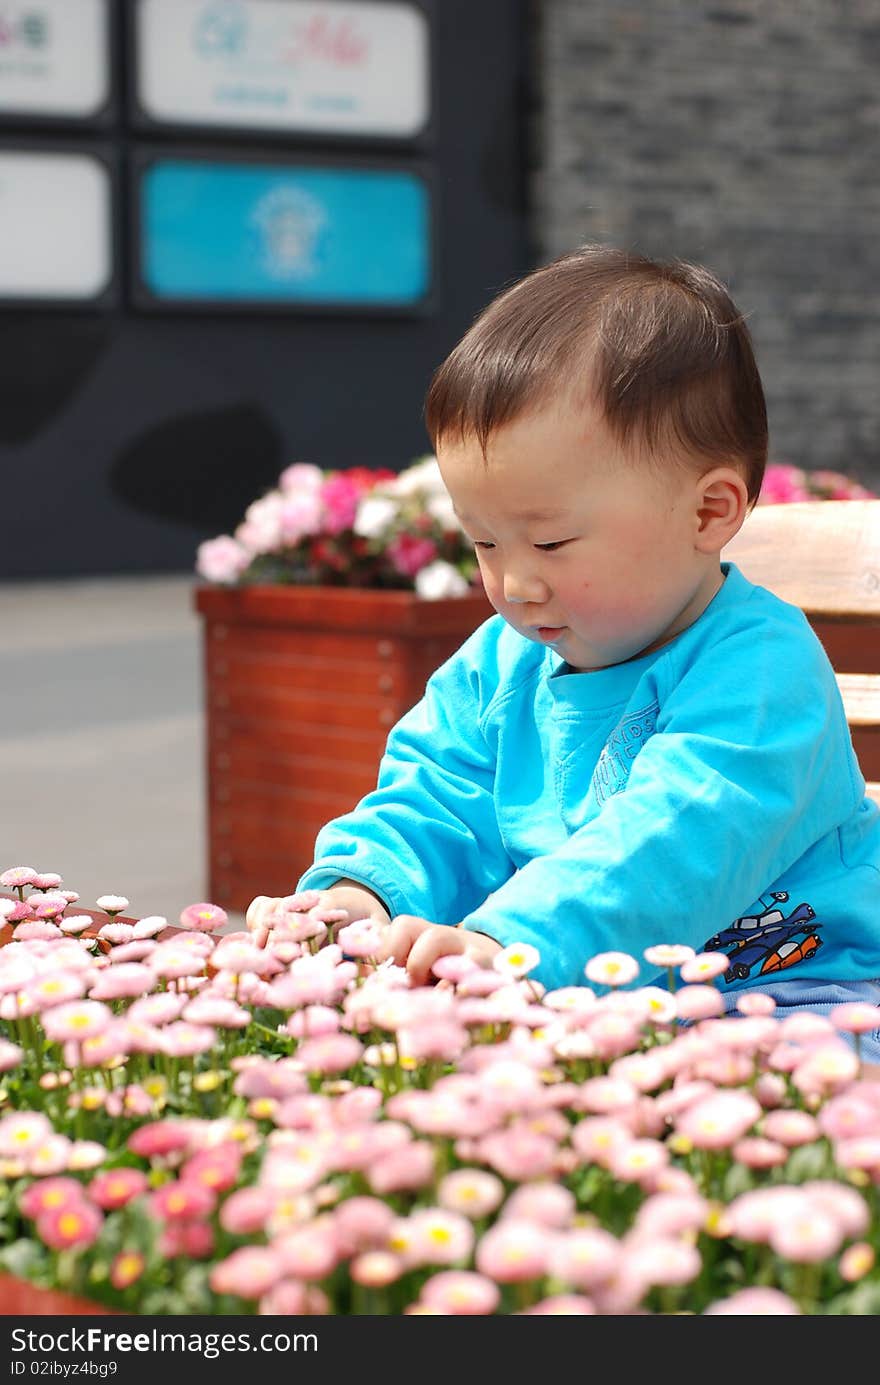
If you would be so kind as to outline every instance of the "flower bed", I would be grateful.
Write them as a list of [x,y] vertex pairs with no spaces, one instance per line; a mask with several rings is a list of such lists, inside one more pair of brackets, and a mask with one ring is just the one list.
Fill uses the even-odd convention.
[[880,1182],[880,1084],[860,1071],[857,1036],[880,1021],[873,1006],[843,1006],[828,1020],[805,1013],[778,1020],[767,997],[743,996],[739,1018],[720,1018],[723,1002],[714,981],[728,964],[726,956],[661,945],[639,961],[614,953],[590,960],[584,985],[548,993],[528,978],[536,960],[531,948],[508,948],[488,971],[455,956],[437,964],[441,985],[415,989],[395,966],[371,964],[380,940],[365,922],[343,928],[308,895],[254,904],[252,933],[215,934],[225,916],[212,905],[191,905],[170,937],[164,919],[124,920],[125,900],[104,899],[105,922],[91,939],[56,878],[19,868],[0,876],[15,898],[1,902],[14,936],[0,951],[0,1228],[0,1271],[138,1314],[636,1314],[643,1313],[876,1314],[880,1309],[878,1186]]

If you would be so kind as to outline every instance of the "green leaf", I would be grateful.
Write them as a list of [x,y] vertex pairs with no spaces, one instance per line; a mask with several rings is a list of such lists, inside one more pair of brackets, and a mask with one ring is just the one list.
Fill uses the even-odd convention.
[[0,1267],[19,1278],[30,1279],[41,1266],[44,1259],[44,1252],[38,1243],[31,1239],[20,1239],[0,1249]]

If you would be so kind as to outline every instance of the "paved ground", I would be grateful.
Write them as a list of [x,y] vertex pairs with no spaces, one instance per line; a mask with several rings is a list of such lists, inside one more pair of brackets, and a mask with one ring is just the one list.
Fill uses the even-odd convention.
[[87,907],[102,893],[124,894],[131,902],[131,914],[164,914],[173,924],[183,906],[206,898],[203,744],[200,624],[192,605],[193,577],[188,575],[0,585],[0,870],[17,863],[62,873],[66,887],[77,890]]

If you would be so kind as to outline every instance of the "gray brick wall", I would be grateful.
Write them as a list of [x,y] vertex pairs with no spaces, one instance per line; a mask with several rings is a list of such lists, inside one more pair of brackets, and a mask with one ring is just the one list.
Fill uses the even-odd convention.
[[723,278],[749,318],[768,398],[773,460],[847,470],[880,491],[880,0],[530,0],[533,105],[530,159],[533,255],[540,262],[585,240],[608,241],[660,256],[678,256],[704,263]]

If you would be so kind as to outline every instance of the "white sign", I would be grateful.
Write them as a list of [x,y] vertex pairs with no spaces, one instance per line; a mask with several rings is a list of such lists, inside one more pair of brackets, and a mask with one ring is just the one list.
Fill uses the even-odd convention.
[[109,91],[108,0],[0,0],[0,112],[28,115],[86,118],[99,112],[107,102]]
[[429,31],[426,15],[413,4],[370,0],[208,0],[139,0],[137,15],[137,77],[139,102],[145,113],[158,122],[410,138],[423,130],[430,112]]
[[108,170],[99,160],[84,154],[40,153],[0,150],[0,298],[92,300],[107,288],[112,276],[112,195]]

